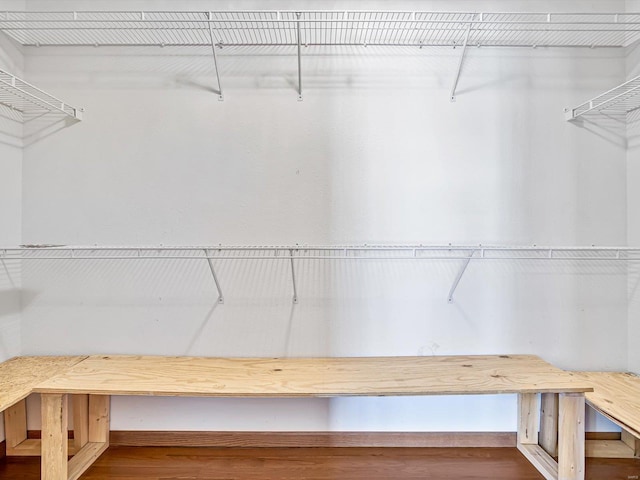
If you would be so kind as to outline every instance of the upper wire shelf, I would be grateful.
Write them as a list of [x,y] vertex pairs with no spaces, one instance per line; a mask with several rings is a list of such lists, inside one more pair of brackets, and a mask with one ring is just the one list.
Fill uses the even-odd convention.
[[292,259],[309,260],[351,260],[355,259],[384,260],[411,260],[415,259],[434,260],[563,260],[640,260],[640,247],[581,247],[503,246],[461,245],[350,245],[318,246],[296,245],[274,246],[224,246],[220,245],[184,246],[34,246],[6,247],[0,249],[0,259],[41,260],[126,260],[163,259],[198,260],[212,259],[221,260],[288,260]]
[[346,260],[454,260],[461,261],[460,268],[449,290],[448,302],[452,304],[455,292],[465,272],[471,261],[488,260],[599,261],[640,261],[640,248],[624,247],[562,247],[455,245],[434,246],[414,245],[381,245],[305,246],[295,245],[281,246],[74,246],[27,245],[18,247],[0,248],[0,264],[13,260],[55,260],[66,261],[89,260],[186,260],[207,261],[218,294],[217,303],[224,303],[223,291],[214,266],[214,260],[255,260],[288,261],[290,270],[293,302],[298,304],[298,292],[296,272],[296,264],[301,261]]
[[82,115],[82,111],[76,108],[70,106],[61,100],[43,91],[21,79],[3,70],[0,70],[0,105],[9,109],[16,114],[19,120],[24,122],[42,115],[50,113],[58,114],[76,119],[81,121]]
[[0,12],[0,30],[20,44],[27,46],[74,46],[116,45],[207,46],[213,42],[219,46],[264,46],[297,45],[299,41],[306,46],[369,45],[404,46],[448,46],[462,44],[466,40],[470,46],[626,47],[640,38],[640,14],[614,13],[601,14],[587,13],[497,13],[451,12],[361,11],[233,11],[191,12],[143,11],[109,12],[105,11],[31,12]]
[[626,118],[626,115],[640,108],[640,76],[638,76],[572,109],[565,109],[566,120],[573,120],[585,116],[598,116],[619,117]]

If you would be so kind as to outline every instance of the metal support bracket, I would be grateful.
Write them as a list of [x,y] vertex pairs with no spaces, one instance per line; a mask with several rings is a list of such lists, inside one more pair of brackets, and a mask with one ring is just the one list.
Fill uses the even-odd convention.
[[302,75],[301,52],[301,44],[300,21],[301,13],[296,11],[297,23],[296,21],[297,43],[297,50],[298,72],[298,101],[303,101],[302,86]]
[[461,52],[459,59],[456,73],[450,95],[450,101],[455,103],[456,99],[456,91],[458,84],[465,56],[468,41],[470,33],[472,27],[472,23],[468,23]]
[[296,304],[298,303],[298,299],[297,288],[295,272],[293,250],[291,249],[289,250],[290,256],[290,261],[292,277],[293,295],[293,303]]
[[214,66],[217,80],[218,88],[218,100],[223,101],[224,99],[221,84],[219,71],[217,59],[215,38],[214,36],[212,23],[213,17],[211,12],[208,13],[209,25],[209,33],[210,37],[213,56]]
[[212,259],[210,257],[210,253],[208,250],[204,250],[205,256],[207,257],[207,261],[210,268],[213,279],[218,293],[218,298],[217,300],[219,304],[224,304],[224,297],[221,289],[220,284],[215,271]]
[[448,297],[448,303],[453,303],[453,296],[457,288],[460,281],[473,257],[474,257],[476,250],[473,250],[464,263],[459,271],[449,292]]

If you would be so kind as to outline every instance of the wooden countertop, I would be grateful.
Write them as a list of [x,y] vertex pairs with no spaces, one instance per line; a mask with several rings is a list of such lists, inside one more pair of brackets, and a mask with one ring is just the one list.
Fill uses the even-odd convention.
[[35,386],[48,378],[53,377],[86,358],[86,356],[25,356],[13,358],[0,364],[0,412],[27,397],[33,390]]
[[529,393],[538,392],[586,392],[592,390],[590,384],[581,378],[552,366],[536,356],[522,355],[403,357],[295,358],[220,358],[129,356],[106,355],[89,357],[51,378],[44,380],[36,386],[35,391],[45,393],[78,393],[122,395],[195,396],[226,397],[309,397],[474,394]]
[[591,385],[595,391],[586,394],[587,402],[610,419],[640,439],[640,377],[629,373],[611,372],[575,372],[575,374]]

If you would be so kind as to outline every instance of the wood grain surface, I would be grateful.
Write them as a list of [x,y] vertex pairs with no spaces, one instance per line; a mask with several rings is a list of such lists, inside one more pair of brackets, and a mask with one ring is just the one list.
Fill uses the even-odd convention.
[[0,364],[0,411],[4,411],[10,406],[27,397],[37,384],[60,373],[66,369],[86,358],[85,356],[40,356],[34,357],[24,356],[14,358]]
[[57,376],[41,382],[34,390],[43,393],[87,393],[92,394],[236,397],[310,397],[460,394],[487,394],[553,392],[584,392],[592,389],[583,379],[554,367],[536,356],[522,355],[481,356],[384,357],[316,358],[212,358],[190,357],[112,356],[91,356]]
[[586,393],[586,401],[597,410],[640,439],[640,377],[629,373],[611,372],[574,372],[593,386],[593,392]]

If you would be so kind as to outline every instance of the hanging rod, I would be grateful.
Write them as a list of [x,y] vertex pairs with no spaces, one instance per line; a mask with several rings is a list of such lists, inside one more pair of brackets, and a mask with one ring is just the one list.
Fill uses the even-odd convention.
[[628,46],[640,37],[640,13],[524,13],[466,12],[378,11],[264,11],[134,11],[0,12],[0,30],[20,44],[28,46],[162,45],[211,45],[210,29],[216,33],[215,45],[252,46],[296,45],[299,27],[301,44],[305,46],[338,45],[448,46],[459,45],[469,29],[469,45],[497,46],[614,47]]
[[8,72],[0,69],[0,104],[18,113],[22,121],[47,113],[63,114],[77,120],[82,120],[82,110],[70,106],[61,100],[51,95]]
[[290,246],[103,246],[30,246],[0,248],[0,258],[10,260],[149,260],[157,259],[176,260],[276,260],[291,261],[291,259],[308,260],[461,260],[465,262],[483,260],[540,260],[619,261],[640,260],[640,247],[589,247],[577,246],[567,247],[452,245],[396,245]]

